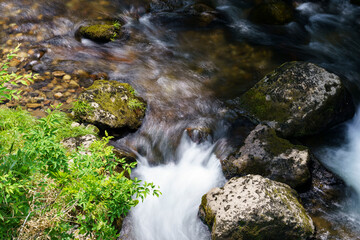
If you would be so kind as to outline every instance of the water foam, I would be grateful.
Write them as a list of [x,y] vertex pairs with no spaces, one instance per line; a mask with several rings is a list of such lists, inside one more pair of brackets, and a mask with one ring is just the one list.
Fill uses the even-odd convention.
[[144,158],[140,158],[138,168],[134,171],[134,175],[145,181],[152,182],[159,186],[162,194],[159,198],[155,197],[149,197],[133,209],[130,214],[125,225],[131,225],[132,230],[131,233],[125,233],[128,229],[123,230],[122,234],[122,238],[129,239],[154,240],[195,240],[210,239],[210,234],[207,228],[197,216],[198,209],[201,202],[201,196],[214,187],[222,185],[225,180],[222,173],[220,163],[213,152],[214,145],[207,142],[200,144],[193,143],[185,133],[175,155],[168,165],[150,166]]

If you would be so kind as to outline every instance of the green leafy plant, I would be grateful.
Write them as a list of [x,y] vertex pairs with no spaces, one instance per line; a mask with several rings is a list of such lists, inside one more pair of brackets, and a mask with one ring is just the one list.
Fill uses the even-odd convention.
[[118,35],[118,31],[120,30],[121,24],[117,21],[116,21],[111,25],[113,26],[115,30],[110,40],[112,41],[116,41],[114,40],[116,39]]
[[[70,172],[67,174],[62,173],[60,177],[65,184],[61,194],[66,197],[65,202],[75,201],[74,206],[74,216],[71,221],[76,222],[79,226],[79,233],[94,237],[97,239],[114,239],[118,236],[116,222],[124,217],[130,209],[138,204],[138,198],[144,199],[150,192],[158,196],[160,193],[152,183],[146,183],[142,184],[138,179],[129,179],[123,176],[125,172],[129,173],[136,163],[127,164],[124,159],[118,159],[113,152],[112,147],[107,145],[110,137],[105,137],[101,140],[95,141],[89,149],[92,154],[80,154],[76,153],[72,156],[73,162],[70,166]],[[115,171],[120,163],[122,171]]]
[[[17,239],[75,239],[81,237],[95,239],[117,239],[119,224],[131,208],[137,205],[140,199],[144,200],[147,195],[152,194],[157,196],[161,194],[155,185],[126,177],[137,163],[126,163],[124,159],[117,158],[113,152],[113,147],[107,144],[111,137],[107,136],[100,140],[94,142],[89,149],[81,148],[77,151],[67,153],[61,143],[61,138],[68,135],[69,131],[64,129],[70,128],[71,120],[64,114],[56,110],[49,110],[46,117],[38,120],[28,115],[22,109],[0,109],[4,114],[6,123],[0,129],[0,143],[2,139],[1,132],[15,130],[20,133],[9,139],[12,144],[0,148],[0,239]],[[23,115],[32,124],[30,128],[23,124],[11,121],[18,121],[18,117]],[[18,145],[14,143],[22,142]]]
[[9,73],[8,72],[9,64],[11,60],[15,57],[16,57],[16,52],[20,51],[19,50],[20,45],[19,44],[16,48],[6,55],[7,61],[1,65],[0,66],[0,103],[2,103],[6,100],[19,99],[19,95],[21,91],[17,89],[10,89],[9,87],[10,85],[14,86],[18,86],[19,82],[20,83],[24,85],[29,85],[33,80],[33,78],[36,78],[36,75],[28,74],[23,74],[25,75],[14,73],[15,72]]
[[79,117],[84,115],[91,114],[94,110],[94,108],[87,102],[82,100],[78,100],[73,103],[73,107],[72,109],[74,113],[76,118],[80,118]]
[[146,111],[146,104],[145,104],[139,100],[135,98],[133,98],[129,100],[128,103],[129,108],[134,110],[139,109],[144,111],[145,109]]
[[119,21],[115,21],[113,24],[113,25],[116,30],[120,29],[121,25]]

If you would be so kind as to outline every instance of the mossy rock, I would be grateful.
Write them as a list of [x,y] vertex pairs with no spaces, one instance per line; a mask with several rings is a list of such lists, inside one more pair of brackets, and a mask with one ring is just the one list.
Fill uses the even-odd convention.
[[75,35],[90,39],[97,42],[108,42],[118,37],[119,37],[120,33],[120,26],[119,26],[115,24],[93,24],[95,25],[81,26]]
[[235,176],[243,176],[249,174],[257,174],[267,178],[287,184],[296,189],[303,189],[309,185],[311,176],[309,171],[310,155],[309,151],[306,147],[299,145],[295,145],[284,139],[277,136],[275,130],[263,125],[258,125],[248,136],[244,141],[244,145],[239,148],[236,152],[225,159],[221,160],[222,167],[225,177],[229,179]]
[[250,11],[249,18],[252,21],[259,24],[280,25],[282,25],[291,22],[293,19],[293,15],[294,15],[292,6],[287,3],[283,1],[277,0],[273,0],[275,1],[269,1],[263,2],[257,5]]
[[145,116],[146,104],[143,99],[135,95],[134,89],[128,84],[115,81],[97,80],[79,96],[78,101],[81,101],[89,105],[88,111],[82,111],[76,112],[76,108],[74,115],[78,116],[81,120],[95,125],[102,129],[106,128],[115,129],[122,128],[137,129],[141,125],[143,117]]
[[253,239],[260,240],[307,239],[313,236],[314,232],[314,226],[312,220],[306,212],[297,197],[297,193],[287,185],[264,178],[258,175],[248,175],[240,178],[233,178],[222,188],[214,188],[202,197],[202,201],[199,210],[199,216],[211,230],[211,236],[212,240],[224,240]]
[[352,117],[354,113],[354,105],[351,96],[342,84],[340,79],[337,75],[327,72],[326,70],[311,63],[301,62],[290,62],[284,64],[266,76],[240,98],[239,104],[246,112],[258,120],[266,122],[280,133],[282,137],[298,137],[315,134],[334,125],[342,122]]

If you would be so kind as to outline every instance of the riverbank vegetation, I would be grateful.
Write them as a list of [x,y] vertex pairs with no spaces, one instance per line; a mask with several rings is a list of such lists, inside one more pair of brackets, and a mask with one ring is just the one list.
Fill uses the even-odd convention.
[[[136,163],[128,163],[123,159],[117,158],[113,152],[113,147],[107,144],[112,137],[106,135],[93,142],[89,148],[67,149],[62,145],[62,140],[72,137],[83,136],[89,134],[96,135],[93,128],[77,125],[64,113],[55,108],[47,111],[47,116],[39,119],[32,117],[30,113],[20,108],[12,109],[0,106],[0,239],[7,239],[101,239],[116,239],[123,219],[132,207],[136,206],[140,199],[144,199],[148,194],[159,195],[159,191],[154,184],[127,177]],[[6,64],[3,67],[0,90],[1,100],[17,98],[18,91],[11,91],[8,87],[8,83],[18,84],[15,81],[31,76],[20,76],[6,73]]]

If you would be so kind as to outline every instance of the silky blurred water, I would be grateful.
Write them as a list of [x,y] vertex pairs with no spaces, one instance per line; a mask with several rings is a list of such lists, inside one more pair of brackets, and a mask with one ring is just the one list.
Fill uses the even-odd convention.
[[207,227],[198,219],[197,214],[201,200],[202,195],[212,188],[224,184],[225,180],[222,173],[219,160],[215,156],[213,152],[213,145],[208,142],[197,144],[191,141],[187,135],[184,133],[174,157],[170,163],[156,166],[151,166],[145,158],[140,158],[138,166],[134,173],[135,176],[146,181],[150,181],[159,185],[162,193],[161,197],[149,197],[133,209],[123,228],[121,238],[130,239],[158,240],[197,239],[209,239],[210,235]]

